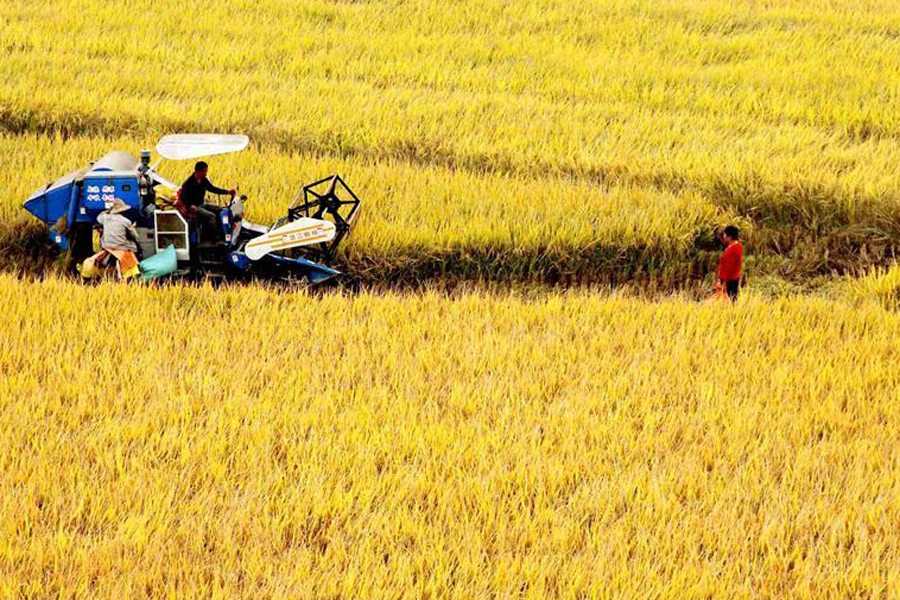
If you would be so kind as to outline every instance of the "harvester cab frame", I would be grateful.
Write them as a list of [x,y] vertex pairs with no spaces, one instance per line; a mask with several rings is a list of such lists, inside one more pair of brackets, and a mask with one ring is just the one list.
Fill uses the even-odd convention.
[[359,199],[339,175],[331,175],[301,188],[286,215],[271,226],[255,224],[244,219],[246,196],[236,196],[221,208],[218,217],[221,237],[202,236],[200,225],[176,204],[157,196],[158,185],[176,192],[178,186],[155,171],[161,160],[187,160],[243,151],[250,143],[246,135],[203,134],[175,134],[162,137],[155,148],[160,158],[151,166],[151,151],[142,150],[139,159],[124,151],[113,151],[83,168],[68,174],[35,191],[22,206],[48,226],[51,241],[77,263],[93,254],[93,229],[98,227],[97,217],[118,199],[130,207],[125,215],[134,222],[139,236],[138,244],[144,259],[163,253],[174,254],[172,273],[184,276],[260,277],[305,281],[312,286],[334,278],[341,273],[328,265],[334,260],[339,245],[349,232],[361,205]]

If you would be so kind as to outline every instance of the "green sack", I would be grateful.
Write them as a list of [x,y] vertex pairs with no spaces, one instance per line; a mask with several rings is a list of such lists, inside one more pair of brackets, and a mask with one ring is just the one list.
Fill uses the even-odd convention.
[[170,245],[165,250],[161,251],[139,263],[142,281],[147,281],[171,274],[177,270],[177,256],[174,246]]

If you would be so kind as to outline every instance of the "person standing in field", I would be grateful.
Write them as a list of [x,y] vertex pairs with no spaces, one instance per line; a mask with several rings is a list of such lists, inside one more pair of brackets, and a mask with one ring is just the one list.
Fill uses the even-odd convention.
[[718,270],[718,278],[719,282],[717,286],[719,293],[723,293],[733,302],[737,300],[740,284],[743,253],[742,245],[739,240],[739,229],[733,225],[729,225],[724,230],[722,237],[725,249],[719,261]]

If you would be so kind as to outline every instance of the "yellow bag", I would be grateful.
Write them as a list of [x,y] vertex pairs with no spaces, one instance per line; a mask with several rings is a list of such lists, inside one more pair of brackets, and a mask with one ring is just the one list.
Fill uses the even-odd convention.
[[104,259],[107,255],[106,251],[101,250],[101,251],[84,260],[78,267],[78,269],[82,277],[87,278],[93,278],[102,274],[102,269],[98,266],[100,261]]

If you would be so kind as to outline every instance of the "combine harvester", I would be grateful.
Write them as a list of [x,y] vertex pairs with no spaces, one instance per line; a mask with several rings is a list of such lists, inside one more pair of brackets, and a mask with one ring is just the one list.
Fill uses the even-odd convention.
[[179,188],[154,170],[162,159],[186,160],[242,151],[250,141],[245,135],[179,134],[164,136],[155,147],[161,158],[151,167],[149,150],[142,151],[139,159],[124,151],[114,151],[83,168],[68,174],[37,190],[24,204],[24,208],[49,226],[51,240],[78,264],[93,253],[93,230],[99,226],[96,218],[118,198],[130,207],[125,216],[135,223],[142,258],[175,254],[168,271],[171,275],[192,278],[236,278],[259,277],[278,280],[301,281],[314,285],[333,279],[342,273],[327,265],[334,259],[338,246],[348,233],[360,207],[360,200],[337,174],[304,186],[296,196],[286,215],[269,227],[251,223],[243,219],[246,196],[234,196],[222,208],[219,216],[220,236],[201,236],[202,226],[175,202],[158,197],[155,187],[160,186],[174,191]]

